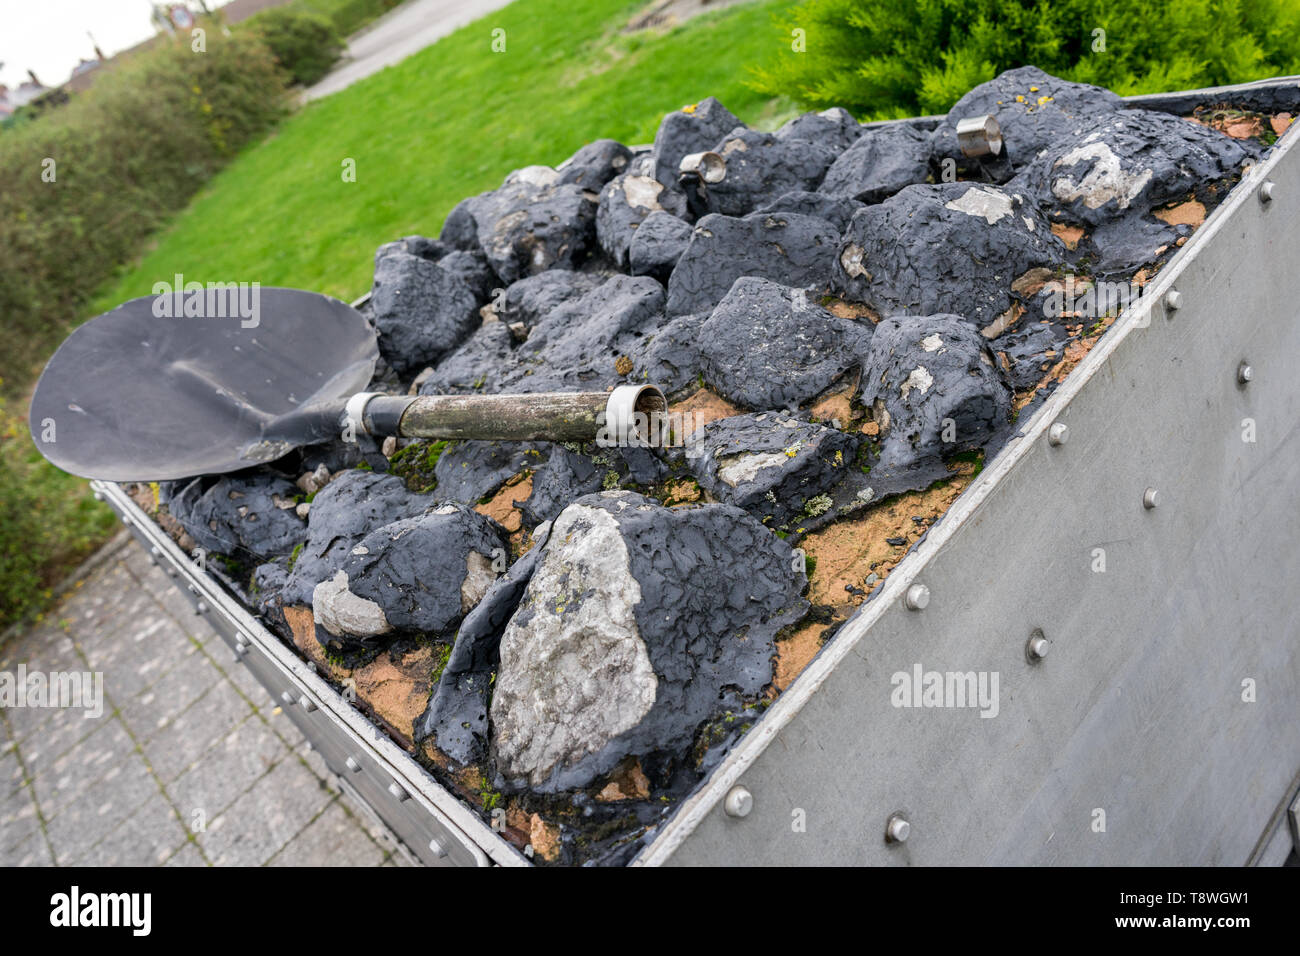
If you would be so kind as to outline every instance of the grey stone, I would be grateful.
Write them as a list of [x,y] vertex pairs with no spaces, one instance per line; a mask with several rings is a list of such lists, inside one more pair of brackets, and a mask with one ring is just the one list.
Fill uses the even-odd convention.
[[611,179],[625,170],[633,153],[624,145],[612,139],[599,139],[580,148],[559,171],[557,182],[564,184],[574,184],[588,190],[598,191]]
[[1176,227],[1134,210],[1127,214],[1099,225],[1087,236],[1086,243],[1094,257],[1093,274],[1102,276],[1130,275],[1144,265],[1154,262],[1163,251],[1171,247],[1180,235],[1190,235],[1192,229],[1184,224]]
[[377,257],[371,300],[371,319],[377,330],[380,354],[401,375],[413,374],[451,350],[474,329],[478,322],[478,297],[461,276],[415,255],[398,251],[389,251]]
[[498,318],[509,328],[521,326],[526,333],[555,308],[569,300],[581,297],[600,284],[600,278],[586,273],[563,270],[553,270],[524,278],[508,286],[494,301],[493,308]]
[[312,603],[315,624],[330,636],[323,642],[331,651],[340,652],[351,649],[346,646],[347,642],[372,638],[388,634],[393,628],[380,605],[373,600],[359,596],[350,590],[347,572],[340,570],[329,580],[320,582],[313,590]]
[[496,491],[506,480],[528,468],[536,466],[546,458],[541,444],[532,443],[471,440],[449,443],[439,457],[435,469],[437,484],[433,494],[439,502],[452,501],[472,505]]
[[399,253],[417,256],[431,262],[439,262],[456,247],[440,240],[417,235],[412,235],[382,245],[376,250],[375,262],[389,255]]
[[671,398],[695,388],[701,379],[703,358],[701,338],[701,327],[709,316],[709,312],[677,316],[661,327],[641,345],[634,357],[633,380],[653,383],[659,387]]
[[551,445],[546,459],[534,472],[532,479],[532,492],[520,508],[525,525],[532,526],[554,519],[567,505],[581,496],[601,490],[608,475],[613,472],[620,481],[623,476],[618,467],[622,462],[616,454],[617,449],[607,449],[598,458],[577,448],[561,445]]
[[[318,622],[330,636],[326,647],[335,652],[355,651],[349,640],[372,638],[395,630],[442,637],[478,603],[496,576],[492,569],[494,560],[504,560],[506,553],[499,525],[462,504],[446,503],[427,513],[396,521],[367,534],[350,550],[334,578],[316,587],[313,606]],[[322,597],[329,599],[323,608],[316,603]]]
[[199,546],[213,553],[230,555],[241,560],[265,561],[288,553],[307,537],[307,525],[292,511],[279,506],[283,502],[292,503],[299,490],[289,481],[268,471],[194,479],[160,488],[160,501],[181,524]]
[[559,174],[549,167],[534,166],[513,172],[499,189],[475,198],[470,206],[477,228],[478,244],[497,275],[506,283],[553,268],[574,269],[594,245],[598,193],[576,184],[559,182]]
[[310,495],[314,494],[327,485],[331,477],[330,470],[323,462],[310,471],[306,471],[297,478],[295,482],[296,486],[303,492]]
[[864,358],[860,396],[880,428],[882,443],[879,463],[873,467],[872,478],[879,471],[886,475],[982,446],[1008,423],[1012,394],[1003,381],[985,338],[957,315],[890,316],[880,321]]
[[525,392],[599,389],[617,384],[624,379],[617,369],[618,359],[635,351],[644,335],[657,328],[663,319],[664,289],[653,278],[616,275],[579,299],[571,299],[557,307],[533,328],[527,340],[515,349],[510,363],[497,371],[496,383],[502,391]]
[[479,390],[497,391],[498,372],[513,360],[513,353],[518,341],[506,324],[494,315],[488,315],[477,330],[439,364],[432,373],[419,387],[420,394],[450,394],[471,392]]
[[461,201],[448,213],[439,236],[439,241],[452,248],[468,251],[481,251],[478,239],[478,228],[474,213],[475,201],[489,194],[485,193]]
[[846,298],[867,304],[879,313],[958,314],[984,327],[1019,300],[1012,295],[1012,282],[1033,267],[1053,268],[1065,259],[1065,249],[1034,205],[1018,194],[994,185],[958,183],[910,186],[884,202],[857,212],[845,233],[834,263],[834,286]]
[[708,97],[694,106],[675,111],[665,116],[657,130],[651,155],[653,166],[651,175],[662,184],[676,184],[681,160],[688,154],[709,150],[730,132],[745,125],[731,113],[715,97]]
[[704,381],[720,395],[739,406],[756,410],[794,407],[821,394],[853,366],[858,365],[872,334],[872,327],[834,316],[810,300],[808,294],[762,278],[744,277],[738,280],[699,330]]
[[486,756],[489,734],[488,705],[499,660],[499,642],[507,623],[515,611],[540,558],[549,532],[538,528],[533,548],[509,568],[506,574],[493,583],[478,605],[465,616],[457,633],[452,651],[427,708],[414,723],[413,737],[418,743],[430,738],[441,752],[461,766],[478,762]]
[[433,503],[431,498],[409,492],[401,478],[355,469],[340,475],[316,496],[309,516],[307,538],[284,584],[282,597],[285,604],[308,604],[316,584],[332,578],[342,566],[352,548],[369,532],[399,519],[421,513]]
[[864,203],[854,199],[848,199],[828,195],[823,192],[794,191],[784,194],[754,210],[758,213],[794,213],[826,220],[838,231],[843,232],[856,212],[864,207]]
[[741,510],[718,504],[668,509],[632,492],[606,492],[571,504],[557,519],[517,609],[499,640],[500,663],[491,705],[493,754],[504,784],[548,792],[584,787],[629,755],[665,752],[684,756],[699,725],[723,708],[729,688],[741,695],[755,695],[770,681],[775,633],[804,613],[808,604],[800,595],[807,581],[786,544]]
[[783,140],[818,144],[830,147],[838,152],[848,149],[865,131],[846,109],[834,107],[823,111],[805,113],[789,121],[776,131],[776,136]]
[[726,175],[720,182],[706,186],[711,211],[731,216],[743,216],[786,192],[815,190],[836,158],[838,150],[821,144],[780,138],[773,134],[742,128],[732,132],[713,147],[726,161]]
[[497,276],[483,254],[478,251],[453,250],[438,260],[440,268],[460,278],[473,293],[477,302],[481,303],[487,301],[498,282]]
[[1003,72],[993,79],[974,88],[957,101],[932,135],[932,147],[936,160],[951,159],[961,168],[970,168],[972,163],[961,154],[956,135],[956,124],[964,118],[990,114],[996,117],[1004,139],[1003,166],[1008,170],[1019,169],[1032,160],[1038,152],[1056,145],[1087,120],[1121,109],[1122,101],[1116,94],[1098,87],[1066,81],[1050,75],[1036,67],[1026,66]]
[[1207,185],[1239,173],[1243,164],[1257,155],[1257,148],[1213,129],[1173,115],[1143,110],[1118,110],[1078,124],[1032,160],[1007,187],[1036,198],[1054,219],[1099,225],[1132,211],[1145,212],[1156,206],[1182,198]]
[[915,127],[903,123],[867,129],[848,149],[841,153],[827,171],[820,187],[821,192],[834,197],[852,199],[867,203],[879,202],[909,185],[925,183],[929,175],[930,148],[929,135]]
[[650,213],[634,232],[628,252],[630,270],[633,275],[650,275],[665,283],[687,245],[692,232],[692,226],[681,218],[660,210]]
[[686,197],[677,186],[675,179],[665,186],[642,168],[648,163],[634,161],[628,172],[615,178],[604,186],[600,194],[596,220],[596,233],[600,247],[619,269],[627,269],[629,252],[635,232],[647,216],[658,211],[681,217],[687,214]]
[[778,411],[723,418],[706,424],[698,440],[692,442],[687,455],[702,486],[716,499],[742,508],[759,519],[768,517],[780,525],[802,513],[808,500],[832,488],[852,468],[861,438],[821,425],[789,418]]
[[[1065,330],[1056,324],[1045,325],[1037,322],[1026,327],[1012,330],[993,340],[991,347],[995,352],[1006,356],[1005,377],[1012,389],[1020,390],[1032,387],[1044,377],[1046,370],[1042,367],[1045,363],[1049,368],[1058,361],[1063,350],[1062,346],[1067,337]],[[1046,354],[1049,350],[1055,353],[1050,357]]]
[[755,213],[741,219],[711,214],[700,219],[669,280],[667,310],[672,316],[712,309],[741,276],[757,276],[797,288],[821,288],[828,284],[840,233],[828,221],[794,213]]

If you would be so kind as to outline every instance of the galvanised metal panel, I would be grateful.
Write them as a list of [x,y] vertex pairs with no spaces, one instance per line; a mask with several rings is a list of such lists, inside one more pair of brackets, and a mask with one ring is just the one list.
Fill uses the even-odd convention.
[[[1244,180],[1057,391],[887,580],[881,594],[857,613],[639,857],[636,864],[1244,864],[1282,818],[1300,762],[1300,326],[1300,154],[1294,134]],[[892,674],[928,670],[998,674],[998,711],[987,719],[971,708],[902,708],[891,704]],[[744,817],[727,816],[723,801],[736,784],[752,792],[752,810]],[[907,842],[887,843],[886,821],[899,812],[911,823]],[[1044,660],[1030,664],[1025,645],[1036,628],[1052,643]],[[904,597],[915,582],[929,587],[929,607],[909,611]],[[1068,425],[1068,439],[1053,446],[1047,432],[1055,422]],[[1248,385],[1237,380],[1243,360],[1255,369]],[[1259,198],[1264,179],[1275,181],[1271,203]],[[1158,506],[1143,507],[1148,488],[1158,490]]]

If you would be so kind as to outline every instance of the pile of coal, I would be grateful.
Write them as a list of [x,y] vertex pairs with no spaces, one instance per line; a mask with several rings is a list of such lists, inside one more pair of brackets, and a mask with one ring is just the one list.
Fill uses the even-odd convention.
[[[1102,317],[1046,307],[1062,288],[1133,279],[1191,231],[1164,207],[1193,200],[1210,207],[1263,148],[1176,116],[1127,108],[1115,94],[1022,67],[970,90],[944,119],[861,125],[842,109],[801,115],[772,132],[751,129],[713,98],[667,115],[649,148],[597,140],[557,167],[529,166],[453,208],[437,238],[407,236],[377,250],[372,294],[364,310],[375,327],[385,368],[375,387],[425,394],[602,390],[633,381],[659,383],[679,410],[713,409],[705,418],[676,425],[683,447],[653,450],[542,442],[404,442],[384,455],[335,443],[247,473],[164,486],[161,500],[197,545],[243,565],[249,600],[274,620],[287,608],[311,609],[316,638],[331,657],[365,659],[398,642],[432,641],[453,646],[414,737],[440,753],[439,773],[473,766],[498,789],[574,797],[576,807],[634,763],[649,819],[660,810],[651,794],[680,793],[702,774],[701,741],[719,716],[761,706],[771,689],[774,640],[809,611],[798,534],[889,494],[929,485],[954,455],[980,448],[990,455],[1011,430],[1013,402],[1059,361],[1069,324]],[[998,118],[1005,144],[998,157],[968,158],[957,144],[957,122],[986,113]]]

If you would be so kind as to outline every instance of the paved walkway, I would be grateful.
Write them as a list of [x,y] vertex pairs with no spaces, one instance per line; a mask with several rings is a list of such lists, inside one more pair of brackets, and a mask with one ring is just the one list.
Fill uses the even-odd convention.
[[407,865],[408,859],[385,830],[341,795],[325,765],[265,690],[259,685],[132,538],[107,545],[104,559],[48,616],[43,625],[0,646],[0,672],[92,671],[103,672],[103,715],[92,719],[79,709],[11,707],[0,711],[0,865]]
[[[512,0],[409,0],[351,37],[341,64],[303,94],[303,100],[308,101],[332,94],[421,50],[443,37],[485,15],[507,5]],[[485,32],[483,40],[485,51],[491,40],[490,32]]]

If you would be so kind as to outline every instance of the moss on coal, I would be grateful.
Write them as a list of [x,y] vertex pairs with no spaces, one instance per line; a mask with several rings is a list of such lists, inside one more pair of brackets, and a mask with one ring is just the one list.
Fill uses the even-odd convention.
[[434,666],[431,675],[431,694],[435,690],[448,663],[451,655],[453,644],[440,644],[435,651]]
[[415,441],[396,451],[389,461],[390,472],[402,478],[408,490],[421,494],[428,494],[436,488],[437,480],[435,472],[436,466],[442,454],[452,443],[446,440],[435,441]]

